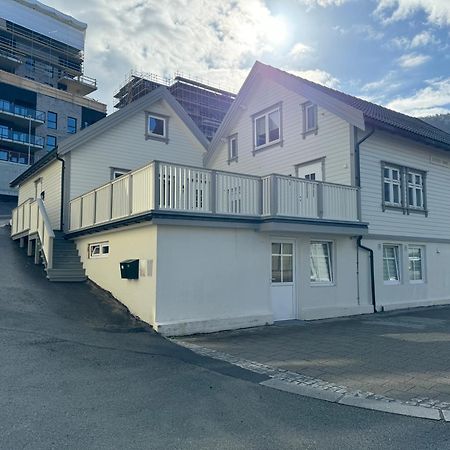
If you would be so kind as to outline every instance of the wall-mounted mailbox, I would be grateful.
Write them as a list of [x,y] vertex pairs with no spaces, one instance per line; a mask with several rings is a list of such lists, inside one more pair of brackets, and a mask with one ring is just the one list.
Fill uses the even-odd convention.
[[139,277],[139,259],[129,259],[120,262],[120,266],[121,278],[124,279],[138,279]]

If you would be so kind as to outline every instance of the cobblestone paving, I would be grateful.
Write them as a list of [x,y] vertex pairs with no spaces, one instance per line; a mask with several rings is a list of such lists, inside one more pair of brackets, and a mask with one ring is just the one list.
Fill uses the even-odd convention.
[[270,376],[299,384],[351,395],[387,401],[398,401],[410,405],[417,405],[446,410],[450,409],[450,307],[435,307],[405,312],[387,313],[353,318],[303,322],[297,321],[250,329],[184,337],[177,340],[197,351],[215,357]]

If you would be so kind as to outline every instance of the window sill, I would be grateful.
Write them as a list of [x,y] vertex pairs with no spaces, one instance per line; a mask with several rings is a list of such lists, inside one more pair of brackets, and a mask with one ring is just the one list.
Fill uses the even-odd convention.
[[424,285],[425,283],[425,281],[423,280],[410,280],[409,282],[410,284],[419,285]]
[[282,147],[283,145],[283,140],[279,139],[280,140],[273,141],[267,144],[262,145],[253,149],[253,156],[257,153],[258,153],[272,147],[278,146]]
[[310,282],[310,286],[313,287],[333,287],[337,285],[333,282]]
[[389,286],[399,286],[401,284],[400,281],[392,281],[384,280],[384,285]]
[[318,133],[318,127],[312,129],[302,132],[302,136],[304,140],[306,137],[306,136],[314,134],[315,135],[319,134]]
[[233,162],[237,162],[236,163],[238,162],[238,157],[235,157],[227,160],[227,164],[229,165]]
[[391,204],[387,203],[383,203],[382,205],[382,209],[383,211],[390,210],[395,210],[400,211],[404,214],[406,215],[413,214],[421,214],[425,216],[426,217],[428,217],[428,210],[422,208],[406,207],[399,205]]
[[161,142],[165,142],[163,143],[168,144],[169,142],[169,138],[167,137],[160,136],[156,135],[152,135],[147,133],[145,136],[145,140],[155,140]]

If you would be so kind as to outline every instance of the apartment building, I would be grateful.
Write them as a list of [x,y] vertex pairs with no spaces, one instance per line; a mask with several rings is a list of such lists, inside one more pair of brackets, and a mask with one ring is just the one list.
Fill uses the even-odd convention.
[[65,139],[106,116],[106,105],[86,96],[97,90],[96,80],[85,75],[83,67],[85,38],[87,25],[39,2],[28,0],[2,0],[0,12],[0,196],[17,196],[17,191],[9,187],[9,183],[29,166],[41,158]]

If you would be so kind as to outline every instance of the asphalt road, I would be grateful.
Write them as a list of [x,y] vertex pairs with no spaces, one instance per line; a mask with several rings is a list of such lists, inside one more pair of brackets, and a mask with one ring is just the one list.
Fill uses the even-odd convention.
[[125,309],[99,290],[86,284],[48,283],[41,267],[35,266],[8,236],[8,228],[0,228],[0,260],[2,271],[0,282],[0,448],[5,450],[26,449],[297,449],[450,449],[450,424],[398,416],[332,404],[270,389],[257,384],[265,378],[224,363],[201,357],[164,339],[140,322],[130,317]]

